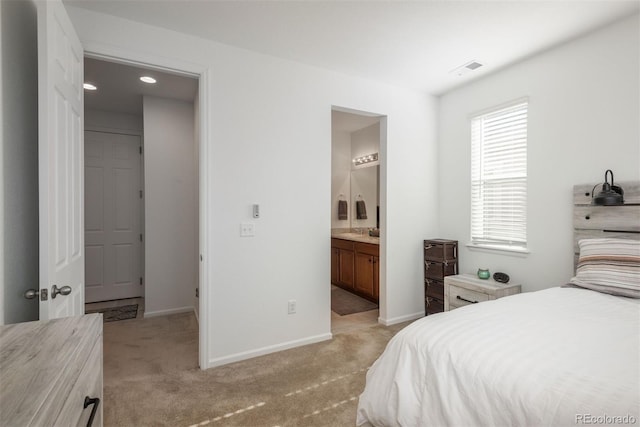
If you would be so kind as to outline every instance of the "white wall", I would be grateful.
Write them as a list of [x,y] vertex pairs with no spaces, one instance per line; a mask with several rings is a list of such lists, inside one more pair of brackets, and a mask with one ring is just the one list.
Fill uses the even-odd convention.
[[143,120],[141,115],[137,115],[107,111],[89,109],[85,109],[85,130],[104,131],[106,132],[113,131],[129,133],[133,135],[143,135]]
[[145,134],[144,144],[145,196],[145,317],[193,310],[193,299],[197,285],[196,242],[197,205],[196,200],[196,166],[194,128],[194,105],[190,103],[147,96],[143,96],[143,119]]
[[[331,196],[331,105],[387,115],[387,151],[382,153],[381,177],[386,183],[381,190],[382,204],[387,197],[388,208],[382,215],[384,223],[380,250],[387,260],[381,267],[381,290],[389,289],[385,304],[380,309],[381,322],[392,323],[423,314],[422,239],[436,235],[437,213],[433,183],[436,179],[435,100],[425,95],[235,48],[170,31],[69,7],[71,17],[86,48],[107,51],[132,58],[138,56],[150,63],[167,58],[179,63],[200,64],[206,71],[208,89],[200,103],[209,107],[204,125],[210,130],[203,161],[209,166],[207,188],[208,201],[209,253],[204,254],[209,270],[206,351],[211,366],[329,338],[330,334],[330,289],[326,284],[330,276],[330,217],[327,212]],[[245,221],[254,221],[256,237],[244,238],[239,237],[239,224]],[[287,302],[290,298],[297,300],[297,315],[287,315]],[[254,202],[261,205],[261,219],[251,218],[251,206]]]
[[29,288],[38,288],[39,279],[38,260],[39,255],[38,216],[38,170],[37,35],[36,7],[32,1],[0,1],[0,112],[0,133],[2,140],[0,150],[0,325],[38,319],[38,299],[26,300],[22,294]]
[[[505,271],[511,276],[513,282],[522,283],[525,291],[531,291],[566,283],[573,272],[572,225],[572,188],[574,184],[603,182],[605,169],[614,170],[616,180],[637,180],[640,176],[639,39],[640,29],[637,15],[550,50],[444,95],[440,101],[439,128],[439,209],[441,237],[460,240],[460,268],[462,272],[475,272],[478,267],[488,267],[492,272]],[[528,246],[531,253],[525,258],[495,253],[473,251],[464,246],[469,242],[470,215],[470,114],[523,96],[529,96],[528,159]]]
[[[331,182],[331,228],[350,228],[350,222],[349,218],[353,208],[350,198],[350,172],[352,163],[351,148],[351,133],[347,131],[342,131],[332,130],[331,169],[332,167]],[[347,220],[338,220],[338,200],[348,200]]]

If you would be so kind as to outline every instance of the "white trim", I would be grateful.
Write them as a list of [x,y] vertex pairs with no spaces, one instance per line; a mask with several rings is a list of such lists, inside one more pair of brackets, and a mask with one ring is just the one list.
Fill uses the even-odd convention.
[[215,367],[268,354],[277,352],[293,348],[316,343],[332,339],[332,333],[327,333],[296,340],[290,341],[278,344],[238,353],[208,360],[208,367]]
[[425,311],[420,311],[420,312],[388,319],[384,319],[380,317],[378,318],[378,322],[385,326],[390,326],[392,325],[425,317]]
[[509,255],[519,257],[524,257],[529,256],[530,252],[527,248],[509,247],[503,246],[483,245],[471,243],[467,243],[466,247],[473,251],[485,252],[498,254],[503,255]]
[[209,346],[209,326],[208,322],[209,310],[209,274],[211,262],[206,258],[210,248],[208,215],[210,211],[208,192],[209,161],[209,128],[208,123],[209,113],[208,88],[212,70],[206,66],[165,57],[113,46],[93,41],[83,41],[84,55],[87,57],[152,68],[198,78],[199,84],[200,163],[199,189],[200,193],[199,220],[200,228],[199,233],[200,253],[203,257],[202,264],[202,275],[199,279],[198,285],[200,294],[199,303],[199,367],[204,370],[210,367],[208,358]]
[[199,307],[198,312],[199,320],[199,368],[203,370],[210,368],[209,361],[209,302],[210,270],[212,263],[206,256],[211,252],[209,225],[209,214],[212,210],[210,206],[209,189],[209,165],[213,164],[212,159],[209,159],[209,104],[208,97],[211,68],[200,73],[199,84],[199,125],[200,135],[199,158],[199,240],[200,250],[199,254],[202,274],[199,278],[198,284],[199,292]]
[[144,318],[163,316],[182,313],[190,312],[195,310],[193,306],[189,306],[185,307],[181,307],[172,309],[152,311],[153,312],[144,312]]

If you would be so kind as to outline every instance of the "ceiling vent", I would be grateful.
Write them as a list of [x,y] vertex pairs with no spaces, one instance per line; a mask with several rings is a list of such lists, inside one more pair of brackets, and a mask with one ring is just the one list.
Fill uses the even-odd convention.
[[466,74],[471,71],[474,71],[483,66],[483,64],[477,61],[473,60],[461,66],[454,69],[454,70],[450,71],[451,74],[454,74],[458,76],[462,76]]

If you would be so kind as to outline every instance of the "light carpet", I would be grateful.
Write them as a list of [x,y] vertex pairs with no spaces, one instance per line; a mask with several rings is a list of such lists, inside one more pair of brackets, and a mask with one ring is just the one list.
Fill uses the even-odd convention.
[[197,425],[218,426],[354,426],[358,396],[364,388],[367,369],[384,349],[390,338],[407,323],[387,327],[376,325],[353,331],[334,335],[334,339],[203,371],[197,367],[197,325],[193,313],[105,324],[104,333],[104,426],[193,426]]

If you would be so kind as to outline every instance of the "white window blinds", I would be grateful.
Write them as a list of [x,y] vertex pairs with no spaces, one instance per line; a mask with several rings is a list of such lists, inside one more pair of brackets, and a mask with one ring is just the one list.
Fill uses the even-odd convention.
[[506,107],[472,117],[471,224],[471,244],[522,249],[526,249],[527,153],[527,125],[528,101],[521,101]]

